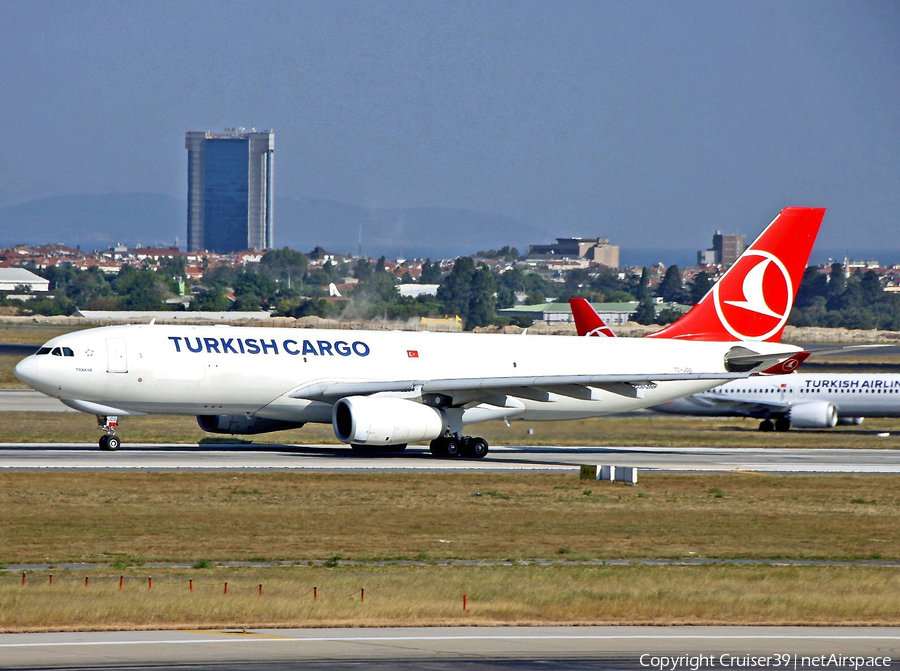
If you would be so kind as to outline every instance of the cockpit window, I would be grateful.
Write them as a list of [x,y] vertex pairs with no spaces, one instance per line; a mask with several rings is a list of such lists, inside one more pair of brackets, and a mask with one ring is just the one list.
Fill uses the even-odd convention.
[[54,356],[61,356],[63,355],[61,350],[59,347],[55,347],[50,353]]
[[72,349],[68,347],[64,347],[62,348],[63,352],[63,355],[67,357],[74,357],[74,353]]
[[51,352],[51,348],[47,347],[41,347],[36,353],[36,355],[45,355],[50,353]]

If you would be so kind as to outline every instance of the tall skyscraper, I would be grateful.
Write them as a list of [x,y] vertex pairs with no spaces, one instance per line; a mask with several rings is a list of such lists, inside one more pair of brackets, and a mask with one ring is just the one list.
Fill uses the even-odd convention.
[[274,131],[246,132],[242,129],[226,129],[224,133],[201,132],[186,132],[186,145],[188,152],[188,251],[210,251],[228,253],[250,249],[265,250],[273,248],[272,190],[274,143]]

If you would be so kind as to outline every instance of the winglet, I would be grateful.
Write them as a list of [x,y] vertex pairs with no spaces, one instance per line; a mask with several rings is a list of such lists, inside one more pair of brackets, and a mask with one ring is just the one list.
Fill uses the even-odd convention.
[[768,375],[777,375],[793,373],[810,355],[811,352],[803,351],[789,357],[777,364],[762,371],[761,374]]
[[824,208],[789,207],[784,209],[694,307],[677,321],[647,337],[710,341],[760,341],[779,342],[786,324],[813,245],[825,212]]
[[582,298],[570,298],[569,302],[578,335],[581,336],[615,337],[614,333],[606,324],[586,299]]

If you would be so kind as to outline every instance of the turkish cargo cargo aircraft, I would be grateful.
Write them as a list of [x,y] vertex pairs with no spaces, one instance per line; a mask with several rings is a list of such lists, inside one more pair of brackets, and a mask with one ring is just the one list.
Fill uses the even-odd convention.
[[779,342],[825,209],[791,207],[782,211],[702,300],[681,319],[644,339],[407,332],[378,332],[213,326],[130,325],[96,328],[56,337],[18,364],[14,372],[23,382],[79,411],[96,415],[105,433],[99,447],[113,451],[121,445],[115,431],[118,416],[148,414],[196,415],[202,429],[216,433],[249,434],[299,427],[307,422],[332,423],[336,438],[358,449],[403,449],[408,442],[429,441],[434,455],[484,457],[489,448],[485,439],[463,435],[466,425],[492,420],[562,420],[587,418],[642,408],[689,395],[778,366],[793,367],[803,350]]
[[748,417],[761,419],[760,431],[788,431],[791,427],[806,428],[830,428],[840,424],[859,425],[865,417],[900,417],[900,375],[891,374],[797,374],[770,378],[757,377],[729,382],[706,392],[667,402],[651,408],[658,412],[682,415]]

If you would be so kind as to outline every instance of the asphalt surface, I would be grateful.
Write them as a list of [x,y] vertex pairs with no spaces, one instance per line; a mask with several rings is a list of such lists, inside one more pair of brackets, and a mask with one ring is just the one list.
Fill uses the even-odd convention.
[[31,412],[78,412],[66,406],[60,401],[30,389],[0,389],[0,411]]
[[663,668],[661,658],[682,658],[680,668],[690,668],[689,657],[703,655],[706,659],[701,668],[855,668],[849,663],[828,663],[829,656],[879,659],[881,669],[900,668],[900,628],[768,627],[453,627],[445,628],[327,629],[273,629],[196,631],[98,632],[0,635],[0,668],[207,669],[269,668],[298,669],[580,669],[622,669]]
[[7,356],[20,356],[23,358],[35,353],[39,349],[40,345],[32,344],[22,344],[0,343],[0,355]]
[[126,444],[117,452],[101,451],[95,443],[0,443],[0,469],[55,469],[261,470],[396,471],[417,470],[441,472],[450,471],[561,471],[578,469],[582,465],[612,464],[618,466],[633,466],[643,470],[673,471],[746,471],[784,473],[820,472],[825,473],[900,473],[900,450],[824,449],[606,447],[539,447],[529,446],[493,447],[485,459],[445,459],[433,457],[425,446],[412,446],[403,453],[360,455],[343,446],[299,445],[201,445],[148,444],[130,445]]

